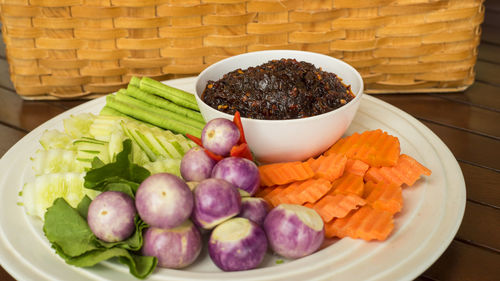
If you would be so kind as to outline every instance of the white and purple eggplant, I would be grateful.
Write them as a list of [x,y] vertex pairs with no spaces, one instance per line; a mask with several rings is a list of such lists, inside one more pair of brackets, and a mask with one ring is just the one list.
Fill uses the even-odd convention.
[[248,219],[258,224],[258,225],[262,225],[267,215],[271,208],[269,204],[263,198],[257,197],[242,197],[242,205],[239,217],[243,217]]
[[245,158],[237,157],[228,157],[219,161],[214,167],[212,171],[212,178],[218,178],[223,179],[234,184],[237,188],[241,189],[242,193],[247,196],[252,196],[256,192],[259,187],[260,183],[260,179],[259,172],[257,165],[253,162]]
[[87,216],[87,222],[92,232],[100,239],[107,242],[117,242],[122,241],[131,236],[135,229],[135,225],[134,220],[137,213],[134,203],[134,201],[131,197],[124,193],[116,191],[107,191],[96,196],[89,206]]
[[203,148],[196,146],[187,151],[183,157],[180,164],[180,172],[183,179],[187,181],[200,181],[211,177],[213,167],[216,163],[216,161],[208,156],[205,152]]
[[286,258],[295,259],[309,255],[317,251],[323,242],[324,238],[324,225],[323,221],[319,215],[315,210],[300,205],[288,204],[281,204],[269,212],[264,222],[263,226],[267,236],[271,249],[278,254]]
[[181,179],[173,174],[165,173],[159,173],[150,176],[141,183],[136,193],[135,204],[140,217],[149,225],[160,228],[173,228],[178,226],[184,222],[191,215],[194,203],[193,195],[187,184]]
[[193,212],[191,217],[194,223],[204,229],[211,229],[224,221],[236,216],[241,211],[241,198],[237,189],[233,184],[221,179],[210,178],[202,181],[197,185],[194,191],[194,203]]
[[204,127],[201,134],[201,140],[204,148],[218,155],[224,156],[228,156],[232,147],[237,144],[240,138],[240,132],[237,126],[231,121],[227,119],[221,118],[216,118],[209,121]]
[[158,228],[154,227],[150,227],[144,231],[143,238],[143,246],[141,250],[141,253],[146,256],[155,256],[158,260],[158,264],[160,267],[177,269],[186,267],[193,263],[196,260],[200,253],[202,248],[202,242],[200,232],[190,220],[185,220],[181,225],[175,228],[167,229]]
[[253,269],[259,266],[262,262],[266,253],[268,246],[266,235],[262,228],[255,223],[245,218],[237,217],[239,218],[233,218],[222,223],[213,230],[209,239],[208,249],[209,255],[214,263],[221,269],[225,271],[237,271]]

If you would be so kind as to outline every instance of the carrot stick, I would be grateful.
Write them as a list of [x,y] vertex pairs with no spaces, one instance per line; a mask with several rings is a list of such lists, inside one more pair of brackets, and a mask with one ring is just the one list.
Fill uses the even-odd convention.
[[259,170],[261,182],[261,185],[265,186],[280,185],[290,183],[296,181],[305,180],[310,178],[314,176],[314,173],[308,163],[302,162],[297,161],[295,162],[288,162],[282,163],[270,164],[259,166]]
[[310,179],[302,182],[295,183],[290,185],[284,193],[285,199],[283,199],[286,203],[293,204],[297,204],[301,205],[307,202],[314,203],[326,194],[331,188],[331,184],[328,180],[324,179]]
[[273,190],[274,190],[274,187],[261,187],[255,194],[256,197],[262,197],[262,198],[264,197]]
[[402,208],[403,204],[402,189],[400,186],[394,184],[383,182],[375,183],[370,181],[365,184],[366,189],[371,190],[366,198],[366,202],[371,206],[376,209],[384,210],[392,214],[399,212]]
[[360,238],[367,241],[374,240],[379,240],[381,241],[386,239],[392,231],[394,227],[393,218],[392,214],[385,211],[372,208],[369,206],[364,206],[354,213],[348,225],[348,229],[347,233],[353,238]]
[[273,188],[273,190],[263,196],[262,198],[268,202],[271,206],[275,207],[279,205],[279,196],[282,191],[283,193],[283,189],[284,191],[286,187],[279,186],[281,187],[277,187]]
[[339,194],[345,194],[343,195],[354,194],[359,196],[363,195],[364,186],[363,177],[353,174],[347,173],[332,183],[332,188],[330,192],[332,195]]
[[372,131],[366,131],[361,134],[357,133],[340,140],[325,152],[324,155],[327,156],[333,153],[346,155],[349,158],[360,160],[374,167],[387,166],[392,166],[396,164],[400,151],[400,147],[399,140],[395,137],[379,129]]
[[369,165],[362,161],[357,159],[352,159],[348,158],[346,163],[344,172],[354,174],[363,177],[368,169],[369,169]]
[[301,190],[296,196],[298,204],[302,204],[306,202],[314,203],[326,194],[331,188],[331,184],[328,180],[319,178],[321,179],[312,179],[308,180],[300,185]]
[[330,221],[335,218],[342,218],[346,216],[350,211],[355,209],[359,206],[363,206],[365,204],[365,200],[358,196],[353,194],[346,195],[340,194],[334,195],[326,195],[319,200],[315,204],[307,203],[305,205],[317,211],[322,218],[325,223]]
[[373,240],[385,240],[393,230],[394,226],[392,214],[382,210],[375,209],[368,205],[365,205],[359,209],[351,212],[344,218],[339,218],[325,224],[325,237],[337,237],[342,238],[348,236],[352,238],[360,238],[368,241]]
[[379,182],[384,181],[399,185],[405,184],[411,186],[423,175],[431,176],[431,171],[427,168],[422,165],[411,157],[405,154],[401,154],[398,160],[396,165],[392,167],[373,167],[369,168],[364,177],[365,181],[370,181]]
[[327,156],[321,156],[314,160],[310,165],[314,172],[316,178],[323,178],[332,181],[338,178],[343,174],[347,159],[344,155],[332,153]]

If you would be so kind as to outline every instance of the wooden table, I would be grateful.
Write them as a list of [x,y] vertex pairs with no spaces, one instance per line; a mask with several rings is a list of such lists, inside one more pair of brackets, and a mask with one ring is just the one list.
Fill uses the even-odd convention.
[[[457,93],[396,95],[377,95],[377,97],[411,114],[427,126],[444,141],[457,159],[464,175],[467,189],[467,200],[465,214],[460,229],[451,244],[441,257],[416,280],[500,280],[500,30],[500,4],[486,0],[486,15],[476,69],[477,73],[476,82],[466,91]],[[0,158],[12,146],[29,132],[47,120],[85,101],[24,101],[16,94],[8,75],[8,66],[5,56],[5,49],[2,43],[0,54]],[[0,267],[0,280],[14,280],[4,269]]]

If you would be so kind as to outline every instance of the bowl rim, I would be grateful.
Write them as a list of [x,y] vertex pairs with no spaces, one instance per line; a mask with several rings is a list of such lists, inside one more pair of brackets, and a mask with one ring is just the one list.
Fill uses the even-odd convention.
[[[323,54],[314,52],[297,50],[267,50],[263,51],[259,51],[249,52],[229,57],[221,60],[207,67],[196,77],[195,86],[195,98],[199,104],[201,103],[211,110],[216,111],[227,119],[231,119],[235,116],[213,108],[204,102],[201,98],[202,93],[198,93],[198,88],[197,86],[201,78],[214,68],[230,61],[236,60],[242,57],[253,56],[261,54],[274,54],[272,53],[280,54],[281,58],[286,58],[287,54],[292,55],[287,58],[294,58],[293,54],[301,54],[324,57],[327,60],[331,60],[338,64],[345,66],[348,70],[354,74],[355,78],[360,85],[358,93],[353,93],[355,96],[353,100],[342,106],[333,110],[317,115],[302,118],[286,119],[274,119],[270,120],[266,119],[255,119],[241,116],[241,121],[256,123],[276,123],[285,121],[291,123],[309,121],[309,120],[313,121],[319,119],[327,118],[331,115],[338,114],[359,102],[364,93],[364,82],[361,75],[354,67],[342,60]],[[256,66],[264,63],[258,63],[254,65]],[[343,78],[334,73],[342,80]],[[308,61],[300,59],[300,61]],[[233,70],[228,70],[227,73]],[[352,86],[352,82],[351,84],[347,86]]]

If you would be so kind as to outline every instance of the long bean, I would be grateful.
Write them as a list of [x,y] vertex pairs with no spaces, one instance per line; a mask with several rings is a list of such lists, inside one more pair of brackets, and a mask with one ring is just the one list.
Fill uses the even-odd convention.
[[169,111],[173,112],[186,117],[187,118],[193,119],[200,122],[205,123],[205,122],[202,116],[199,112],[180,106],[170,101],[156,95],[148,93],[133,85],[129,84],[129,85],[126,91],[126,94],[131,96],[139,100],[141,100],[153,106],[157,106]]
[[157,114],[163,117],[163,118],[172,119],[186,124],[203,130],[204,123],[197,121],[167,110],[161,108],[156,106],[152,106],[145,102],[137,99],[131,96],[127,95],[128,91],[119,91],[115,96],[116,100],[124,103],[133,105],[144,110],[152,112]]
[[167,129],[173,131],[177,133],[186,134],[190,134],[201,138],[201,129],[194,127],[182,122],[169,118],[165,118],[161,115],[152,111],[136,105],[122,102],[117,100],[115,95],[108,95],[106,98],[106,102],[107,106],[127,115],[142,121],[144,121],[162,128]]
[[99,114],[101,115],[116,116],[128,116],[106,105],[101,109],[101,110]]
[[135,76],[133,76],[129,82],[129,85],[132,85],[138,87],[140,86],[140,81],[141,79]]
[[181,106],[195,110],[199,112],[199,108],[196,101],[196,98],[191,94],[182,90],[172,87],[147,77],[143,77],[140,82],[140,89],[149,93],[157,95],[169,100]]

